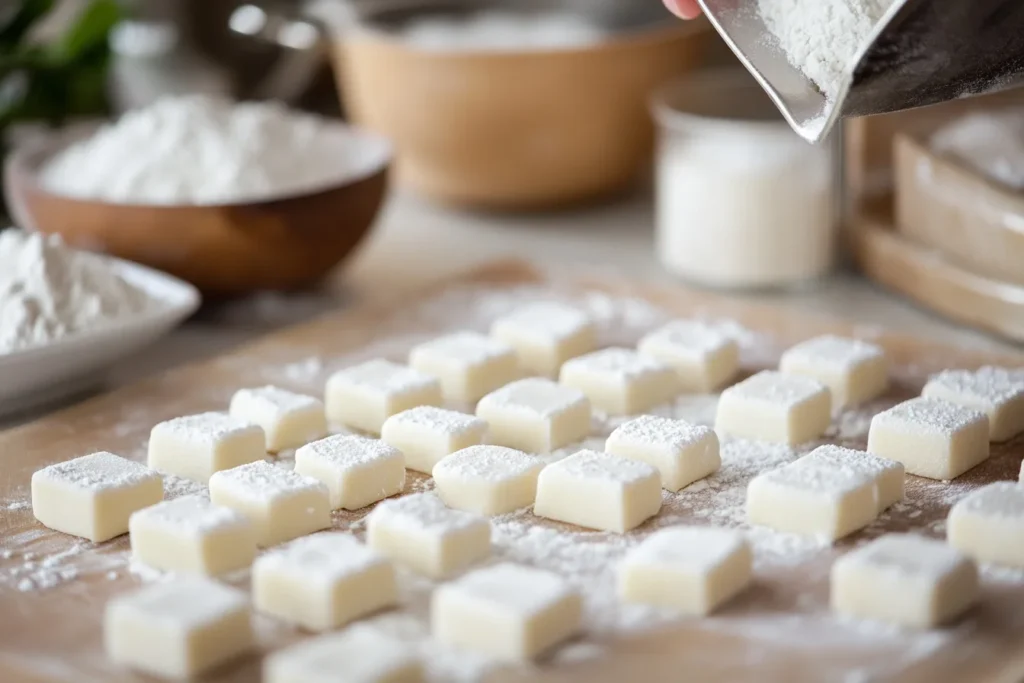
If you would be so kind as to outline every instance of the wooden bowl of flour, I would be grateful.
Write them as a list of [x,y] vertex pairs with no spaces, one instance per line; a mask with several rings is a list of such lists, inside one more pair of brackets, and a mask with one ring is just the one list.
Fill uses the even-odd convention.
[[58,195],[39,182],[39,171],[53,154],[94,131],[93,126],[73,129],[26,144],[9,157],[5,167],[4,190],[13,219],[24,228],[62,236],[66,243],[79,248],[105,253],[167,272],[195,285],[208,297],[234,296],[262,290],[295,290],[315,284],[352,252],[370,230],[385,197],[392,154],[390,144],[380,136],[362,131],[353,131],[353,159],[331,185],[306,193],[235,203],[201,205],[157,205],[113,203]]

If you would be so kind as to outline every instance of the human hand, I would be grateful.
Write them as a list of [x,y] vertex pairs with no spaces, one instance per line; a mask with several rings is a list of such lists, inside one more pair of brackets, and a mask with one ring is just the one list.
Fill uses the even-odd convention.
[[701,9],[697,0],[664,0],[668,9],[683,19],[693,19],[700,15]]

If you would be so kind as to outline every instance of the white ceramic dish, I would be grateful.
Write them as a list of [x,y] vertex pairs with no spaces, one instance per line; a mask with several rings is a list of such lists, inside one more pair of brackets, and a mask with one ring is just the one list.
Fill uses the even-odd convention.
[[199,291],[183,281],[155,270],[119,259],[110,259],[123,277],[163,304],[143,314],[70,336],[54,343],[0,354],[0,416],[24,411],[83,390],[102,379],[103,372],[120,359],[147,346],[171,330],[196,311],[200,303]]

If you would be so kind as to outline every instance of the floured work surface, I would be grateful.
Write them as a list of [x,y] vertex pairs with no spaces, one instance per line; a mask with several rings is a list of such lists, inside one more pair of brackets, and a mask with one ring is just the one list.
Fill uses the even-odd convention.
[[[983,568],[983,604],[950,628],[914,633],[875,624],[840,620],[828,612],[828,569],[837,555],[884,532],[910,530],[943,538],[947,511],[958,498],[986,481],[1017,479],[1024,438],[993,446],[993,458],[950,485],[908,476],[907,498],[864,530],[830,548],[812,539],[746,526],[743,505],[747,482],[756,474],[789,461],[821,442],[790,448],[725,438],[720,472],[675,494],[664,492],[661,514],[627,535],[589,532],[519,512],[493,518],[494,557],[556,570],[583,591],[586,604],[586,633],[533,668],[500,668],[477,656],[444,648],[428,639],[427,608],[432,581],[401,571],[402,608],[361,622],[401,639],[424,658],[432,680],[545,681],[783,680],[790,681],[1017,681],[1024,678],[1024,572]],[[894,368],[894,387],[884,399],[836,417],[825,441],[863,449],[871,415],[919,392],[928,374],[948,367],[974,367],[987,363],[1024,365],[1024,358],[979,354],[743,304],[705,293],[604,281],[546,281],[523,266],[506,264],[487,269],[394,311],[364,310],[338,313],[206,363],[175,370],[0,435],[0,681],[144,681],[110,665],[103,654],[100,628],[104,603],[110,596],[165,576],[130,562],[127,536],[97,545],[47,530],[34,521],[28,500],[30,474],[44,465],[104,449],[142,461],[150,427],[169,417],[225,408],[236,388],[269,384],[320,395],[331,371],[378,355],[402,362],[410,346],[441,333],[464,329],[486,330],[491,320],[531,301],[556,299],[575,303],[600,319],[602,345],[634,344],[643,333],[675,316],[715,320],[737,336],[743,349],[743,375],[777,364],[781,349],[825,331],[874,338],[888,349]],[[614,592],[614,566],[624,553],[657,528],[682,523],[711,524],[744,528],[755,550],[755,586],[711,617],[680,619],[654,609],[619,605]],[[713,419],[717,396],[684,396],[651,412],[709,424]],[[271,651],[306,635],[260,615],[255,623],[262,650]],[[584,447],[602,449],[605,437],[622,419],[596,417],[590,439],[546,457],[557,458]],[[258,657],[227,667],[215,681],[258,681]],[[334,512],[334,527],[364,535],[363,512]],[[168,498],[206,488],[171,476],[164,482]],[[410,471],[406,492],[432,489],[432,480]],[[269,460],[290,468],[290,452]],[[232,577],[232,583],[248,588],[248,574]]]

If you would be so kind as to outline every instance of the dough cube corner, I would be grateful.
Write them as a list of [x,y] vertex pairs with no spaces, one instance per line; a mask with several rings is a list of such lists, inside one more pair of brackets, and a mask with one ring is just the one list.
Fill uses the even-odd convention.
[[556,302],[538,302],[518,309],[494,322],[491,327],[491,336],[515,349],[521,367],[528,372],[545,377],[556,377],[561,366],[565,361],[592,351],[596,347],[597,330],[596,325],[587,314],[571,306]]
[[874,416],[870,424],[867,448],[869,452],[903,463],[907,473],[939,480],[952,480],[989,458],[989,423],[985,413],[941,400],[928,398],[914,398]]
[[491,526],[488,520],[475,514],[446,507],[439,497],[432,493],[419,493],[385,501],[375,508],[367,518],[367,543],[371,548],[416,572],[432,578],[447,578],[490,555]]
[[533,505],[536,493],[537,479],[544,466],[543,462],[534,456],[506,447],[490,445],[481,445],[464,449],[442,459],[434,468],[433,475],[438,495],[448,507],[484,515],[497,515],[510,512]]
[[949,544],[977,561],[1024,568],[1024,487],[1017,482],[1001,481],[989,484],[967,495],[953,506],[947,519],[947,536]]
[[326,486],[330,494],[330,508],[335,509],[356,510],[401,492],[405,481],[405,460],[401,451],[381,441],[356,435],[335,435],[306,445],[296,450],[294,472],[315,479]]
[[618,590],[620,599],[627,602],[671,608],[690,615],[707,615],[747,587],[752,579],[753,554],[749,545],[740,532],[734,530],[704,527],[673,527],[655,532],[625,556],[618,568]]
[[473,403],[491,391],[517,378],[520,373],[516,352],[512,347],[496,339],[474,332],[458,332],[423,343],[413,348],[409,357],[410,366],[421,372],[439,378],[445,400],[461,403]]
[[325,393],[325,407],[327,419],[331,422],[374,435],[379,434],[386,419],[392,415],[420,405],[440,405],[442,401],[441,385],[438,379],[408,367],[382,359],[375,359],[358,365],[340,370],[328,378]]
[[327,488],[317,480],[264,461],[259,461],[213,474],[209,484],[212,503],[236,509],[250,519],[256,532],[257,545],[264,547],[270,546],[329,527],[331,522],[330,513],[330,496]]
[[748,485],[746,504],[748,520],[753,524],[762,525],[781,531],[815,536],[834,541],[866,526],[875,519],[879,511],[877,475],[872,472],[850,467],[838,467],[833,459],[812,453],[777,469],[757,475]]
[[151,432],[148,448],[148,463],[151,468],[206,483],[214,473],[263,459],[267,453],[266,435],[258,425],[221,412],[209,412],[176,418],[155,425]]
[[562,366],[559,382],[580,391],[588,397],[594,407],[608,413],[626,415],[639,414],[655,406],[672,400],[679,392],[679,381],[672,367],[652,358],[646,357],[630,349],[614,347],[593,352],[568,361]]
[[438,587],[432,595],[431,606],[432,634],[438,641],[507,661],[528,661],[546,652],[580,632],[582,624],[582,599],[560,576],[549,572],[509,563],[502,563],[470,572],[458,580]]
[[606,453],[585,450],[546,466],[539,475],[534,510],[535,515],[587,528],[623,533],[638,526],[659,512],[661,505],[661,483],[658,470],[646,463],[627,459]]
[[354,620],[395,605],[398,599],[395,571],[391,563],[359,542],[355,537],[344,533],[329,532],[301,538],[261,556],[253,566],[252,579],[254,607],[259,610],[310,630],[319,631],[337,628]]
[[186,577],[148,586],[131,593],[117,596],[107,603],[104,619],[104,638],[107,655],[114,662],[158,677],[179,679],[195,677],[237,658],[254,648],[254,638],[250,620],[247,595],[243,592],[202,577]]
[[698,321],[678,320],[669,323],[645,336],[638,344],[639,353],[660,361],[672,367],[678,374],[681,390],[694,393],[714,391],[729,381],[737,372],[739,365],[739,348],[737,342],[723,330],[713,325]]
[[162,478],[158,473],[140,464],[107,452],[98,452],[45,467],[35,472],[31,479],[31,494],[33,514],[40,523],[54,530],[99,542],[111,539],[128,531],[129,518],[135,511],[157,503],[163,499]]
[[589,434],[591,425],[591,405],[584,392],[541,378],[528,378],[511,383],[483,397],[476,408],[477,416],[489,423],[491,442],[504,446],[534,453],[547,453],[583,439]]
[[727,389],[721,395],[717,409],[715,428],[718,432],[744,438],[796,445],[818,438],[827,430],[831,421],[831,396],[828,388],[818,380],[796,375],[786,375],[773,371],[763,371]]
[[828,386],[831,392],[833,408],[861,404],[881,396],[888,389],[888,362],[884,351],[880,346],[859,340],[829,335],[824,335],[795,345],[782,354],[779,370],[784,373],[810,377]]
[[324,437],[328,433],[324,405],[320,399],[271,386],[238,390],[231,399],[229,413],[233,416],[260,426],[265,432],[268,451],[274,453],[295,448]]
[[878,508],[879,514],[904,498],[905,482],[905,468],[900,462],[862,451],[827,444],[815,448],[807,457],[813,456],[820,463],[830,463],[836,469],[850,469],[867,474],[875,478],[878,490]]
[[976,565],[958,551],[942,542],[910,534],[887,534],[836,559],[831,571],[831,603],[834,611],[847,616],[892,623],[913,628],[930,628],[944,624],[958,617],[978,600],[979,582]]
[[459,450],[483,443],[488,431],[488,423],[476,416],[432,406],[420,406],[391,416],[385,422],[381,431],[381,439],[404,454],[406,468],[427,474],[431,473],[435,465],[444,457]]
[[135,512],[129,520],[130,538],[133,558],[149,566],[166,571],[214,576],[245,568],[252,564],[256,551],[256,536],[252,523],[244,514],[230,508],[216,505],[203,495],[190,495],[159,503]]
[[985,366],[975,371],[961,370],[947,370],[931,378],[924,388],[921,396],[948,401],[969,408],[985,412],[989,418],[990,440],[996,442],[1006,441],[1024,432],[1024,369],[1013,370],[999,367]]
[[608,453],[630,459],[648,463],[659,470],[663,488],[675,492],[717,471],[721,463],[719,441],[713,429],[705,426],[695,426],[684,421],[654,416],[641,416],[623,424],[614,430],[607,439],[605,449]]
[[408,644],[367,628],[356,625],[340,633],[327,634],[301,642],[274,653],[265,659],[263,683],[394,683],[421,683],[425,680],[422,663],[410,650]]

